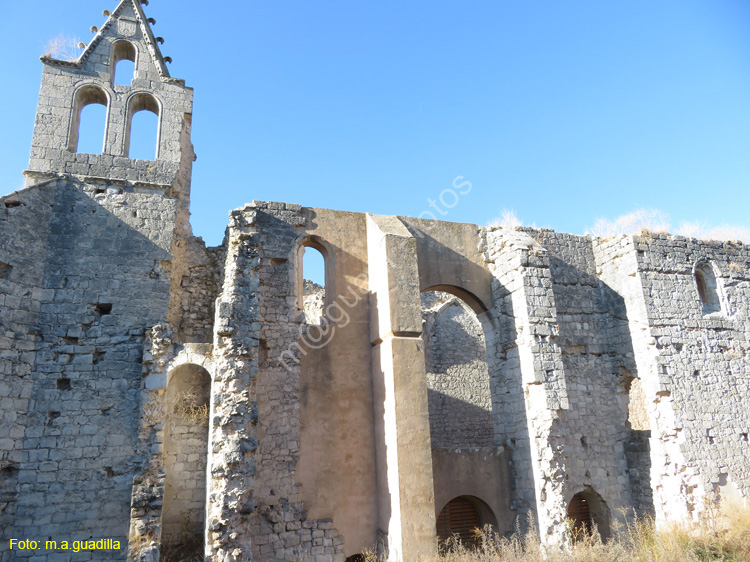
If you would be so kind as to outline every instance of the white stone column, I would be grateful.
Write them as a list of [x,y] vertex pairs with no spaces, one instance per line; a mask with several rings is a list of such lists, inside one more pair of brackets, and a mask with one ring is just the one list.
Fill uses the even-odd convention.
[[419,284],[416,248],[416,242],[401,221],[395,217],[367,215],[369,283],[371,294],[371,329],[378,485],[378,524],[381,531],[387,533],[388,561],[414,560],[435,555],[437,547],[429,419]]

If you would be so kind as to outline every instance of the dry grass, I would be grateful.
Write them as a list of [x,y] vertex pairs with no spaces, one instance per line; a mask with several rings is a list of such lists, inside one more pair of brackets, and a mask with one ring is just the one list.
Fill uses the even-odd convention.
[[195,390],[188,390],[177,394],[173,399],[169,405],[174,413],[180,415],[185,423],[193,425],[207,425],[209,416],[209,405],[205,398],[201,398]]
[[[616,537],[604,544],[597,536],[576,537],[574,548],[542,547],[536,533],[532,531],[523,535],[517,533],[509,538],[501,537],[487,529],[479,534],[480,549],[467,548],[458,541],[450,541],[442,546],[442,555],[432,562],[750,562],[750,509],[734,505],[722,510],[717,515],[695,526],[675,525],[657,530],[650,519],[637,520],[615,531]],[[373,553],[365,553],[361,562],[378,562]]]
[[44,48],[46,55],[61,60],[73,61],[78,59],[84,50],[78,46],[80,42],[79,39],[61,34],[56,37],[48,41]]
[[204,539],[203,535],[200,531],[200,526],[191,525],[191,519],[189,514],[185,514],[181,521],[181,527],[179,533],[175,536],[164,541],[161,548],[161,562],[204,562]]

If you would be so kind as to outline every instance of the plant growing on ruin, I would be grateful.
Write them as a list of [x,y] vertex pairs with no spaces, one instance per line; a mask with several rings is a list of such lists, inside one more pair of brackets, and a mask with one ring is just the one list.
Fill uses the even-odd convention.
[[79,39],[61,34],[47,42],[44,48],[46,56],[62,60],[73,61],[78,59],[82,52],[81,44]]
[[201,398],[195,390],[188,390],[177,394],[172,401],[170,410],[182,417],[183,421],[193,425],[207,425],[209,417],[209,405],[207,400]]

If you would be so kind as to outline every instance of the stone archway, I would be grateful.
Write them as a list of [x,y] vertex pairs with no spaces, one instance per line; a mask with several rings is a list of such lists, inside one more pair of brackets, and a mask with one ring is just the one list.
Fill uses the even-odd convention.
[[496,529],[497,524],[496,517],[487,504],[478,498],[471,496],[458,496],[447,503],[439,513],[436,523],[436,530],[438,539],[441,544],[454,537],[465,546],[470,547],[479,546],[479,533],[487,524]]
[[194,364],[182,364],[169,373],[166,394],[166,422],[164,432],[164,457],[165,477],[164,500],[162,516],[162,541],[165,549],[170,548],[193,551],[202,554],[204,545],[204,527],[206,504],[206,476],[211,384],[211,377],[204,368]]
[[566,515],[571,523],[571,531],[574,542],[584,536],[591,535],[596,531],[604,541],[610,537],[610,517],[609,510],[601,496],[589,487],[583,491],[576,493],[569,502]]

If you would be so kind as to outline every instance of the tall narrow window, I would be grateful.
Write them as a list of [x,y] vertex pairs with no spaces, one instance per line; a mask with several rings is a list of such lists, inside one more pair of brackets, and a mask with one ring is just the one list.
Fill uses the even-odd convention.
[[112,53],[112,59],[111,66],[113,75],[112,78],[112,83],[118,85],[130,85],[134,77],[137,50],[135,46],[131,43],[127,41],[119,41],[113,46]]
[[105,143],[108,99],[104,91],[97,86],[87,86],[77,91],[74,106],[73,120],[71,125],[68,151],[95,154],[102,154]]
[[155,98],[149,94],[142,93],[135,96],[130,100],[128,112],[129,117],[126,135],[127,156],[132,159],[155,160],[158,156],[159,128],[159,120],[160,110],[159,105]]
[[312,246],[305,246],[301,247],[302,257],[302,305],[307,323],[312,324],[320,324],[324,314],[326,282],[325,279],[325,259],[321,251]]
[[697,264],[695,268],[695,277],[698,293],[702,304],[703,314],[708,314],[721,311],[721,306],[717,288],[717,281],[713,269],[710,264],[704,261]]

